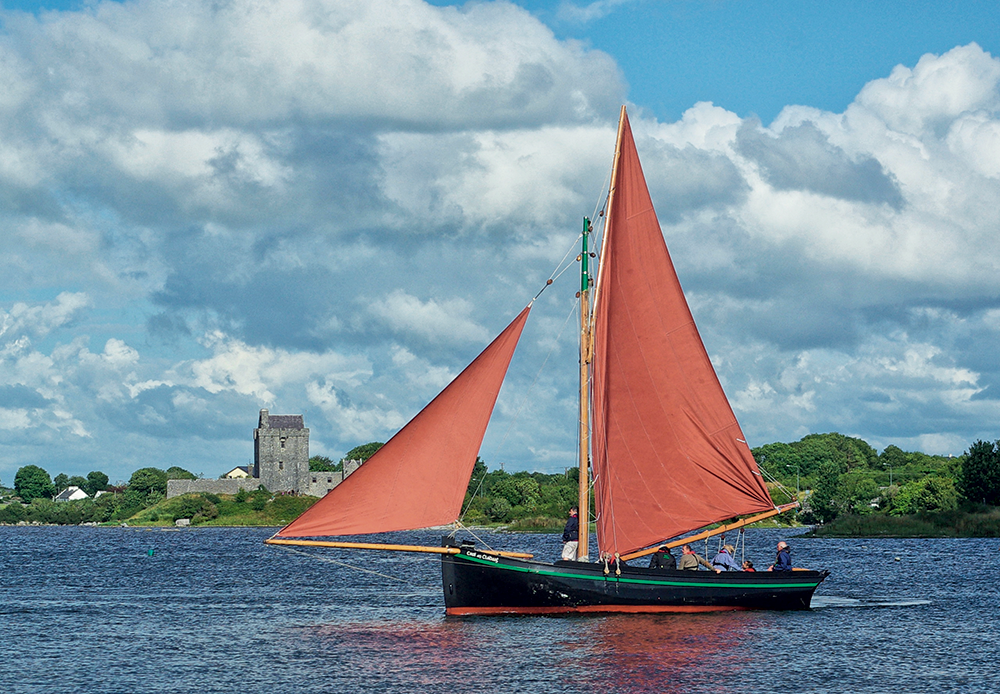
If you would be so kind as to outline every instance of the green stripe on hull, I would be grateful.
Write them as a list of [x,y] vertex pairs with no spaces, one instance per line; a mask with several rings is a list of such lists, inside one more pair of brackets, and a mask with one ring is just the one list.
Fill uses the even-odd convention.
[[760,589],[783,588],[796,588],[817,587],[820,582],[810,583],[793,583],[789,584],[781,583],[726,583],[678,581],[664,580],[620,578],[607,576],[592,576],[533,568],[516,566],[481,559],[464,554],[458,554],[452,556],[476,563],[512,571],[565,578],[599,581],[614,581],[626,583],[671,586],[692,587],[731,587]]

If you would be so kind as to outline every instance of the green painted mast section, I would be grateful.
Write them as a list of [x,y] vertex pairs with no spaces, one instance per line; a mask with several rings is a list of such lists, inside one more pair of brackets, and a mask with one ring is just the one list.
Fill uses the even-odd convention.
[[588,547],[590,518],[589,461],[590,432],[589,421],[590,414],[589,399],[589,372],[593,354],[592,345],[590,296],[592,281],[590,274],[590,254],[588,246],[589,235],[592,231],[591,221],[585,217],[583,222],[581,262],[580,316],[581,322],[580,359],[580,411],[579,434],[579,495],[578,499],[579,541],[577,559],[586,560],[589,553]]

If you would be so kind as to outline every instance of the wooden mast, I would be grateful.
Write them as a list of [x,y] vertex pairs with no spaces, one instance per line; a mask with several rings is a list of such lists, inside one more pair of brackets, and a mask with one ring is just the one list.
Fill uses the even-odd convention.
[[[593,337],[592,322],[593,310],[600,296],[601,273],[599,263],[597,282],[592,306],[590,300],[590,287],[594,284],[589,272],[588,236],[592,229],[590,219],[584,219],[583,239],[581,301],[581,312],[580,439],[579,512],[580,531],[578,553],[578,559],[585,560],[588,554],[590,481],[589,477],[590,443],[590,402],[591,392],[589,386],[590,366],[593,359]],[[607,204],[605,208],[605,226],[602,237],[602,255],[608,236],[609,214],[613,200],[617,177],[622,135],[627,109],[622,105],[620,114]]]
[[577,554],[577,560],[586,561],[589,553],[589,532],[590,520],[589,501],[590,497],[589,482],[589,446],[590,442],[589,423],[589,370],[592,357],[591,317],[589,297],[591,284],[588,240],[592,227],[589,219],[584,218],[582,237],[580,309],[581,334],[580,345],[580,392],[579,435],[579,479],[578,502],[579,540]]

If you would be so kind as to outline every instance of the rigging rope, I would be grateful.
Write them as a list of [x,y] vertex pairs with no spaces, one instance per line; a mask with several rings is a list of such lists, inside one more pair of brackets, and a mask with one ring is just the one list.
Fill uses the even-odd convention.
[[[508,427],[503,436],[493,451],[493,459],[497,459],[499,454],[524,408],[548,361],[559,344],[561,336],[576,309],[575,305],[568,315],[558,333],[552,347],[546,356],[534,378],[529,386]],[[480,479],[479,483],[470,497],[469,505],[463,509],[456,522],[460,523],[468,511],[472,501],[479,493],[485,478],[485,473]]]
[[393,576],[376,571],[355,566],[327,557],[322,557],[312,553],[299,550],[286,546],[278,545],[281,549],[320,561],[335,564],[353,570],[370,574],[389,579],[413,586],[417,586],[418,584]]
[[476,534],[474,530],[469,527],[464,525],[460,520],[456,520],[454,530],[450,533],[449,537],[455,537],[459,530],[464,530],[469,533],[472,537],[483,545],[489,550],[496,551],[491,545]]
[[762,467],[758,465],[758,468],[766,480],[771,482],[781,491],[788,496],[790,500],[798,502],[797,495],[787,488],[770,473]]
[[575,239],[564,256],[538,293],[533,297],[532,301],[536,300],[544,290],[569,269],[573,265],[569,264],[563,265],[574,250],[577,243],[582,236],[582,232]]

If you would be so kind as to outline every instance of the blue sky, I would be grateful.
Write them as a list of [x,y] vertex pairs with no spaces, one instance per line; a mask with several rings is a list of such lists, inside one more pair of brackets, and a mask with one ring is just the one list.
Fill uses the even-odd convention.
[[[518,3],[548,25],[560,39],[581,39],[616,58],[630,88],[629,98],[662,120],[675,120],[696,101],[710,101],[744,117],[756,114],[766,125],[788,104],[801,104],[841,113],[873,75],[887,75],[897,64],[912,65],[925,53],[940,53],[973,41],[995,55],[1000,47],[1000,16],[995,3],[983,1],[870,2],[862,0],[831,2],[716,0],[607,0],[589,3],[543,0]],[[455,6],[463,3],[434,1],[434,5]]]
[[[1000,358],[994,352],[1000,332],[1000,20],[991,4],[647,1],[427,3],[420,0],[204,2],[138,0],[131,3],[0,3],[0,236],[0,481],[9,485],[17,468],[30,463],[73,475],[99,469],[120,480],[142,465],[181,466],[212,477],[248,460],[257,409],[305,414],[315,452],[337,458],[356,444],[387,438],[454,376],[526,304],[572,246],[582,216],[593,211],[608,172],[619,103],[627,103],[663,231],[710,353],[752,446],[830,430],[926,453],[961,453],[975,438],[1000,439]],[[489,466],[558,472],[574,463],[575,394],[572,281],[568,272],[535,306],[482,452]]]

